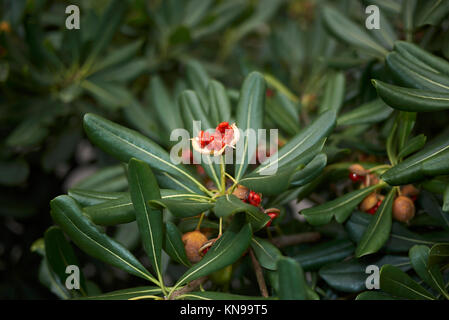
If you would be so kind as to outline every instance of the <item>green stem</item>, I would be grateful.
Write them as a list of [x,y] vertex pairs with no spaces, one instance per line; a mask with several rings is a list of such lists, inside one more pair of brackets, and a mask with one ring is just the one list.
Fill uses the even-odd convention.
[[221,182],[221,186],[220,190],[222,194],[224,194],[226,190],[226,173],[224,160],[224,156],[222,155],[220,158],[220,166]]

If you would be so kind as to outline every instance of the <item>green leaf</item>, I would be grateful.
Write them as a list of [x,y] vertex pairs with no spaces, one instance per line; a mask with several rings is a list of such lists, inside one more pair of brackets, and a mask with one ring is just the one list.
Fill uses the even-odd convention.
[[259,208],[244,202],[234,195],[231,194],[219,197],[216,202],[214,212],[217,217],[226,217],[241,212],[245,212],[247,221],[250,223],[253,230],[256,231],[264,227],[270,220],[269,216],[260,209]]
[[444,281],[438,265],[429,266],[429,259],[430,247],[421,245],[416,245],[410,249],[409,254],[410,260],[416,273],[431,287],[439,292],[448,299],[449,296],[445,289]]
[[407,141],[403,147],[398,154],[398,158],[403,158],[423,148],[427,139],[427,137],[422,134],[419,135],[414,137]]
[[149,97],[149,101],[156,112],[156,114],[166,132],[169,134],[175,129],[179,128],[183,128],[183,124],[179,108],[171,98],[167,89],[162,81],[158,76],[154,76],[151,80],[148,89],[147,93]]
[[437,25],[446,17],[449,12],[449,4],[445,1],[433,0],[422,2],[421,1],[421,5],[417,11],[416,20],[416,26],[421,26],[427,24],[433,25]]
[[310,182],[316,178],[321,174],[327,163],[327,155],[324,153],[319,153],[302,169],[298,171],[292,176],[290,186],[302,186]]
[[222,235],[210,248],[201,260],[183,274],[178,280],[172,289],[171,293],[181,285],[221,269],[237,261],[249,246],[250,244],[252,232],[249,223],[244,224],[244,216],[235,216],[231,224]]
[[447,93],[449,89],[449,78],[442,74],[433,72],[418,66],[412,64],[402,56],[395,52],[390,52],[386,58],[386,63],[389,69],[397,81],[402,85],[418,89],[433,91],[441,93]]
[[387,54],[387,50],[377,43],[369,34],[364,31],[365,30],[364,26],[357,25],[335,9],[329,6],[325,6],[322,11],[323,19],[325,25],[328,31],[336,37],[341,40],[372,55],[379,57],[383,57]]
[[[285,191],[289,186],[291,181],[305,175],[302,175],[300,170],[307,164],[322,150],[326,140],[324,137],[323,139],[298,156],[294,159],[278,168],[274,167],[270,167],[269,171],[263,170],[259,172],[258,168],[243,177],[239,183],[254,191],[259,192],[265,195],[277,195]],[[271,161],[277,161],[276,157],[272,157]]]
[[355,300],[398,300],[393,297],[385,293],[377,291],[367,291],[360,293],[356,298]]
[[443,199],[443,203],[442,210],[447,213],[449,212],[449,183],[444,190]]
[[207,86],[210,80],[210,79],[206,71],[200,62],[192,59],[186,63],[186,74],[187,80],[190,86],[197,95],[205,111],[209,113],[209,107],[207,91]]
[[355,253],[358,258],[368,254],[376,253],[385,243],[388,239],[390,234],[392,221],[392,209],[394,197],[396,193],[396,189],[392,189],[387,195],[378,209],[375,214],[373,219],[368,226],[363,235],[356,249]]
[[346,194],[341,197],[317,206],[303,210],[301,213],[305,216],[307,222],[313,225],[320,225],[329,223],[334,215],[336,218],[337,222],[341,223],[345,221],[360,202],[369,194],[382,186],[380,185],[374,185],[369,187],[353,191]]
[[[207,189],[199,182],[180,164],[176,165],[172,163],[170,156],[163,148],[134,130],[129,129],[93,114],[86,114],[84,117],[84,128],[90,140],[107,152],[121,161],[128,162],[132,157],[146,162],[150,165],[152,169],[162,171],[163,175],[168,176],[186,189],[191,191],[198,188],[208,193]],[[161,184],[162,188],[165,185]]]
[[257,145],[252,140],[249,144],[249,136],[245,134],[248,129],[254,130],[255,134],[258,135],[258,129],[262,129],[262,120],[263,120],[265,92],[266,87],[263,75],[257,72],[251,72],[245,79],[242,86],[236,112],[236,124],[240,131],[240,139],[237,143],[237,150],[242,150],[236,156],[235,175],[234,177],[237,182],[242,178],[247,168],[250,159],[254,157]]
[[161,263],[162,245],[164,237],[163,230],[163,220],[162,211],[150,207],[149,200],[160,199],[161,195],[154,175],[148,164],[142,161],[133,158],[129,161],[128,170],[130,189],[130,194],[133,205],[135,211],[136,219],[143,246],[161,283],[162,283],[162,270]]
[[401,111],[398,115],[397,122],[398,120],[397,143],[397,147],[398,151],[402,150],[403,147],[407,141],[416,121],[416,113],[414,112],[407,112]]
[[94,73],[100,70],[108,68],[122,63],[128,61],[134,57],[135,57],[139,50],[142,46],[143,42],[141,39],[136,41],[132,42],[123,46],[118,49],[114,50],[103,59],[97,62],[93,67],[91,72]]
[[204,212],[214,207],[214,204],[210,202],[206,202],[201,199],[190,198],[192,199],[164,199],[152,200],[149,202],[151,207],[159,209],[166,208],[175,216],[179,218],[183,218],[192,217]]
[[441,226],[447,230],[449,230],[449,213],[443,211],[438,201],[434,195],[426,190],[422,190],[419,197],[419,202],[421,206],[427,213],[438,221]]
[[394,109],[391,108],[380,99],[375,99],[364,104],[338,117],[337,122],[338,126],[342,125],[346,126],[364,124],[368,124],[377,123],[386,120],[390,116]]
[[82,180],[74,185],[74,188],[78,189],[93,190],[101,192],[112,192],[125,189],[129,185],[122,165],[116,165],[114,166],[106,167],[101,169],[97,171],[93,174]]
[[204,291],[199,291],[197,292],[190,292],[182,295],[178,297],[178,299],[193,300],[264,300],[268,298],[253,296],[240,295],[222,292]]
[[290,258],[284,257],[280,257],[277,262],[278,278],[278,293],[279,299],[284,300],[306,300],[307,294],[306,283],[303,271],[300,264],[294,260]]
[[372,80],[372,82],[382,100],[391,107],[399,110],[417,112],[428,112],[445,110],[449,109],[449,93],[442,93],[433,91],[409,88],[405,88],[385,83],[379,80]]
[[282,255],[279,249],[270,242],[266,240],[261,238],[253,237],[251,241],[251,246],[259,263],[260,263],[263,268],[271,270],[277,270],[277,261]]
[[296,135],[275,154],[266,159],[254,172],[260,175],[269,174],[276,168],[281,168],[285,165],[287,165],[307,151],[312,149],[310,147],[316,147],[318,142],[329,135],[332,131],[335,125],[336,119],[336,115],[334,111],[330,110],[319,115],[308,127],[303,129]]
[[401,11],[404,28],[406,35],[406,40],[408,41],[412,41],[413,39],[414,23],[414,15],[417,3],[417,0],[410,0],[408,1],[403,1]]
[[387,293],[391,294],[391,295],[408,299],[419,300],[434,300],[434,297],[426,290],[404,272],[398,268],[390,265],[385,265],[381,268],[380,275],[380,288]]
[[229,122],[231,119],[231,109],[230,100],[226,91],[225,87],[219,82],[215,80],[211,80],[208,85],[207,91],[210,104],[210,116],[213,122],[214,123],[219,124],[220,122],[227,121]]
[[163,293],[159,287],[149,286],[141,286],[139,287],[131,288],[127,289],[114,291],[98,295],[91,296],[80,298],[80,300],[133,300],[144,299],[149,296],[157,295]]
[[355,259],[328,264],[323,267],[319,270],[319,274],[327,283],[330,286],[336,290],[344,292],[359,292],[366,289],[366,280],[368,276],[366,272],[366,267],[369,265],[375,265],[380,268],[387,263],[398,267],[405,271],[409,270],[411,267],[410,262],[408,257],[387,255],[374,261],[372,259],[368,260],[363,259],[359,260]]
[[[80,264],[70,244],[66,239],[60,228],[53,226],[46,230],[44,238],[45,240],[45,255],[48,265],[57,276],[61,283],[65,283],[67,277],[66,268],[70,265],[74,265],[80,268]],[[80,270],[79,277],[79,283],[80,287],[79,289],[82,295],[87,295],[85,279],[83,274]]]
[[329,110],[333,110],[337,115],[343,103],[345,95],[345,76],[343,72],[338,72],[330,75],[326,83],[322,100],[320,106],[320,113]]
[[449,63],[444,59],[435,55],[434,55],[413,43],[404,41],[395,41],[395,50],[401,54],[405,56],[408,54],[414,57],[423,63],[431,68],[435,72],[440,72],[444,74],[449,75]]
[[91,206],[103,203],[109,201],[118,199],[123,197],[128,193],[122,192],[108,192],[89,190],[80,189],[76,188],[68,189],[68,195],[74,199],[82,206]]
[[431,247],[429,254],[429,261],[428,259],[429,266],[432,266],[437,264],[448,263],[449,261],[449,244],[445,243],[441,243],[443,244],[436,244]]
[[130,1],[126,0],[112,0],[109,4],[102,16],[99,22],[98,26],[96,30],[96,35],[94,36],[95,42],[86,59],[86,64],[89,68],[91,66],[98,56],[105,48],[109,43],[119,26],[125,14],[130,3]]
[[68,196],[62,195],[54,199],[50,202],[52,218],[70,238],[77,246],[88,254],[104,262],[124,270],[136,276],[158,283],[134,256],[125,248],[120,244],[110,238],[105,234],[99,232],[95,225],[84,216],[79,206],[73,199]]
[[353,255],[354,251],[354,246],[352,242],[348,239],[337,239],[318,244],[306,249],[303,249],[301,253],[294,256],[293,258],[301,264],[302,268],[306,271],[312,270],[316,270],[329,263],[343,260],[349,256]]
[[125,195],[119,198],[111,200],[106,201],[95,205],[87,206],[83,208],[83,213],[88,216],[90,220],[94,223],[98,225],[102,225],[106,226],[120,224],[128,223],[134,221],[136,218],[134,208],[129,194],[125,192]]
[[192,266],[191,265],[187,257],[185,250],[184,244],[182,241],[182,235],[176,226],[171,222],[166,222],[165,227],[165,232],[164,249],[171,258],[176,261],[188,267]]
[[445,133],[426,145],[424,149],[406,159],[385,172],[380,178],[391,185],[402,185],[426,179],[434,176],[448,174],[449,172],[449,133]]

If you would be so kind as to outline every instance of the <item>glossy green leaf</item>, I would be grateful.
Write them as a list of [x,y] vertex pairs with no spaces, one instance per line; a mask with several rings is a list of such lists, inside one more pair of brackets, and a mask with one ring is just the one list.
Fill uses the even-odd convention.
[[134,210],[129,193],[125,193],[125,195],[119,198],[100,203],[95,205],[87,206],[83,208],[83,213],[87,215],[92,222],[98,225],[106,225],[104,226],[112,225],[128,223],[133,221],[136,219]]
[[245,218],[241,216],[235,216],[231,224],[219,239],[215,242],[202,259],[180,277],[172,289],[172,292],[181,285],[221,269],[237,261],[248,247],[250,244],[252,232],[249,224],[244,224]]
[[[60,228],[53,226],[46,230],[44,238],[45,240],[45,255],[48,265],[57,276],[61,283],[65,283],[68,276],[65,269],[70,265],[74,265],[80,267],[80,264],[70,244],[66,239]],[[87,292],[85,279],[83,274],[80,270],[79,277],[80,293],[85,296]]]
[[149,299],[153,298],[148,296],[160,295],[162,293],[160,287],[148,286],[142,286],[138,287],[120,290],[110,292],[98,295],[95,295],[81,298],[81,300],[132,300]]
[[360,293],[356,298],[355,300],[398,300],[395,298],[385,293],[377,291],[367,291]]
[[409,254],[410,260],[416,273],[430,286],[434,289],[442,294],[447,298],[449,298],[449,296],[445,289],[444,281],[438,265],[429,266],[429,257],[430,247],[421,245],[416,245],[410,249]]
[[336,72],[338,73],[331,74],[328,79],[325,86],[322,100],[320,104],[320,113],[328,110],[333,110],[337,115],[343,103],[345,95],[345,76],[343,72]]
[[277,270],[277,261],[282,254],[279,249],[270,242],[264,239],[256,237],[253,237],[251,241],[251,246],[258,261],[263,268],[271,270]]
[[414,28],[414,15],[417,3],[417,0],[411,0],[407,1],[403,1],[401,10],[402,18],[403,23],[407,41],[412,41],[413,34]]
[[391,295],[408,299],[419,300],[434,300],[434,297],[426,290],[404,272],[398,268],[390,265],[385,265],[381,268],[380,275],[380,288],[387,293],[391,294]]
[[165,222],[165,232],[164,249],[171,258],[180,263],[188,267],[191,265],[187,257],[185,250],[184,244],[182,240],[182,235],[178,228],[171,222]]
[[124,170],[124,167],[121,165],[115,165],[100,169],[91,175],[77,183],[72,187],[77,189],[92,190],[100,192],[114,192],[125,189],[127,187],[128,183]]
[[298,134],[291,138],[289,142],[284,145],[278,152],[264,161],[254,172],[262,175],[271,173],[274,168],[280,168],[297,158],[312,147],[317,145],[317,143],[330,134],[335,126],[336,118],[335,111],[329,110],[320,115],[307,127],[301,130]]
[[430,0],[429,1],[421,2],[421,6],[417,12],[416,21],[416,25],[419,26],[428,24],[435,25],[439,24],[447,15],[449,12],[449,5],[446,1]]
[[284,300],[306,300],[307,295],[306,288],[306,282],[303,271],[300,264],[294,260],[290,258],[284,257],[280,257],[277,263],[278,277],[278,293],[279,299]]
[[162,211],[152,208],[149,203],[150,200],[157,200],[161,197],[158,185],[154,175],[148,164],[142,161],[133,158],[129,161],[128,170],[130,190],[130,194],[134,209],[137,223],[143,246],[161,283],[162,283],[162,278],[161,255],[164,236],[163,231],[163,220]]
[[309,223],[313,225],[320,225],[329,223],[334,215],[338,223],[344,222],[360,202],[369,194],[381,186],[379,185],[374,185],[369,187],[353,191],[346,194],[341,197],[335,199],[311,208],[306,209],[301,212]]
[[301,264],[302,268],[306,271],[312,270],[316,270],[329,263],[333,262],[340,261],[352,255],[353,255],[355,247],[352,242],[348,239],[335,239],[323,243],[317,244],[309,248],[301,250],[302,252],[292,257]]
[[349,44],[375,56],[383,57],[387,52],[384,48],[375,41],[365,30],[365,26],[355,24],[338,11],[329,6],[323,8],[322,12],[325,25],[328,31],[339,39]]
[[222,292],[204,291],[200,291],[196,292],[190,292],[179,296],[179,299],[192,300],[264,300],[268,298],[253,296],[240,295]]
[[254,141],[249,141],[248,129],[253,130],[256,135],[258,134],[258,129],[262,129],[262,124],[264,108],[265,90],[266,87],[263,75],[257,72],[251,72],[245,79],[242,86],[236,112],[236,124],[240,130],[240,139],[237,143],[237,150],[241,150],[236,156],[235,174],[234,177],[236,181],[240,181],[246,170],[250,159],[254,157],[256,150],[256,146]]
[[443,203],[442,210],[447,213],[449,212],[449,184],[448,184],[445,189],[443,195]]
[[146,162],[155,170],[162,171],[164,175],[169,175],[187,190],[190,190],[198,188],[206,192],[209,192],[180,164],[176,165],[171,162],[170,155],[163,148],[134,130],[129,129],[93,114],[86,114],[84,117],[84,127],[89,139],[111,155],[124,162],[128,162],[133,157]]
[[449,109],[449,93],[442,93],[433,91],[418,89],[406,88],[385,83],[378,80],[371,80],[378,93],[385,103],[393,108],[404,111],[423,112],[428,112],[445,110]]
[[414,88],[442,93],[447,93],[449,89],[449,77],[444,75],[427,70],[412,64],[402,56],[395,52],[390,52],[386,58],[386,63],[396,80],[402,85]]
[[391,185],[402,185],[413,182],[420,181],[433,176],[447,174],[449,173],[449,142],[448,133],[444,133],[429,143],[420,151],[401,162],[385,172],[381,177],[386,182]]
[[368,254],[376,253],[385,243],[388,239],[390,234],[392,221],[392,209],[394,198],[396,192],[393,188],[387,195],[376,212],[373,219],[368,226],[363,235],[356,249],[355,253],[358,258]]
[[91,206],[103,203],[108,201],[115,200],[123,197],[128,193],[124,192],[107,192],[92,190],[88,190],[76,188],[68,189],[68,195],[74,199],[82,206]]
[[435,196],[431,193],[425,190],[423,190],[420,194],[419,198],[419,202],[421,206],[425,211],[427,213],[439,222],[440,226],[441,226],[447,230],[449,230],[449,213],[443,211],[438,201]]
[[207,90],[207,86],[210,80],[209,76],[203,66],[199,61],[195,60],[189,60],[186,64],[186,74],[187,80],[190,86],[197,95],[205,111],[209,113],[209,106]]
[[156,114],[165,131],[169,134],[175,129],[179,128],[183,128],[183,123],[181,117],[180,111],[174,101],[172,100],[168,91],[161,79],[157,75],[151,79],[147,94],[152,106],[156,112]]
[[177,200],[176,198],[172,199],[170,198],[168,199],[164,199],[152,200],[149,202],[151,207],[160,209],[167,208],[175,216],[179,218],[183,218],[192,217],[202,213],[214,207],[213,203],[205,201],[202,199],[197,199],[193,198],[189,199],[181,199]]
[[245,212],[247,221],[251,224],[253,230],[256,231],[262,228],[267,224],[270,219],[268,215],[266,214],[259,208],[244,202],[234,195],[226,195],[218,198],[214,208],[214,212],[217,217],[226,217],[241,212]]
[[366,280],[370,273],[366,273],[366,267],[369,265],[375,265],[380,268],[387,263],[400,268],[404,271],[408,271],[411,267],[411,265],[408,257],[387,255],[374,261],[373,259],[367,260],[363,259],[359,260],[355,259],[328,264],[321,268],[319,272],[320,277],[324,279],[329,286],[339,291],[346,292],[359,292],[366,289]]
[[73,199],[68,196],[62,195],[52,200],[50,204],[51,208],[51,214],[53,219],[78,247],[90,255],[104,262],[124,270],[133,275],[158,283],[153,277],[129,251],[120,244],[108,237],[106,234],[99,232],[95,225],[84,216],[79,206]]
[[310,182],[320,175],[325,167],[327,163],[327,155],[324,153],[319,153],[301,170],[297,172],[292,176],[290,186],[302,186]]
[[230,100],[226,91],[225,87],[219,82],[215,80],[211,80],[208,85],[207,89],[210,106],[210,115],[212,120],[214,124],[219,124],[220,122],[227,121],[229,122],[231,119],[231,109]]
[[378,123],[385,120],[392,114],[393,110],[380,99],[376,99],[369,102],[365,103],[358,107],[352,110],[341,115],[337,120],[337,125],[349,126],[352,125],[367,124]]
[[423,148],[427,139],[427,137],[422,134],[420,134],[408,140],[400,151],[399,150],[398,157],[400,159],[406,157],[411,154]]
[[433,265],[445,263],[449,263],[449,244],[445,243],[440,243],[442,244],[436,244],[431,247],[429,254],[429,261],[428,259],[429,266],[433,266]]

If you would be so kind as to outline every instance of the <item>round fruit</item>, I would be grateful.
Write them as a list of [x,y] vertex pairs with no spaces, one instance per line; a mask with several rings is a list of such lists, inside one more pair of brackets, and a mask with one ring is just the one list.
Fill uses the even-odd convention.
[[403,222],[407,222],[409,221],[414,217],[415,213],[415,207],[413,201],[409,198],[405,196],[398,196],[395,200],[393,204],[393,217],[398,221]]
[[361,202],[360,206],[360,210],[366,212],[373,208],[377,205],[379,199],[377,193],[371,193]]
[[199,254],[199,250],[204,244],[204,243],[208,241],[207,237],[202,233],[199,231],[191,231],[193,232],[188,232],[183,235],[182,238],[184,245],[187,257],[191,263],[195,263],[201,260],[202,256]]

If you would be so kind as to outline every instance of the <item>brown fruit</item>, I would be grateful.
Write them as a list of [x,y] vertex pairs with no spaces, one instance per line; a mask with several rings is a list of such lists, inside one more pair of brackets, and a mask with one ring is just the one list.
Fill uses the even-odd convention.
[[202,233],[199,231],[193,231],[185,233],[182,237],[182,241],[183,241],[187,257],[191,263],[195,263],[201,260],[202,257],[201,257],[199,253],[199,249],[204,245],[204,243],[208,241],[207,237]]
[[359,164],[354,164],[349,167],[349,171],[358,175],[359,176],[365,176],[367,172],[366,171],[364,168],[364,167]]
[[239,198],[240,200],[245,201],[247,198],[249,194],[249,189],[242,185],[237,185],[237,186],[233,192],[232,194]]
[[374,207],[377,203],[379,199],[378,194],[376,193],[372,193],[365,197],[364,199],[361,203],[360,206],[360,210],[366,212],[370,209]]
[[419,195],[419,189],[418,189],[411,184],[409,184],[402,187],[401,190],[402,195],[409,197],[415,196]]
[[409,198],[405,196],[399,196],[394,200],[393,207],[393,217],[398,221],[403,222],[407,222],[409,221],[414,217],[415,213],[415,207],[413,201]]

